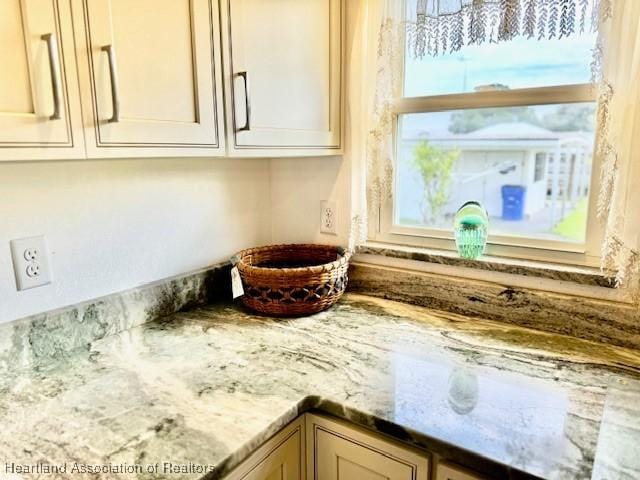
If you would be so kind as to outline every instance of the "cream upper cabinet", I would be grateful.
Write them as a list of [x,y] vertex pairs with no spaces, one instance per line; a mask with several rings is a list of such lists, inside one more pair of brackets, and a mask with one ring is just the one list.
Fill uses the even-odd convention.
[[342,76],[343,0],[220,0],[223,7],[223,49],[226,68],[225,77],[227,96],[227,123],[229,154],[235,156],[271,156],[333,154],[340,153],[341,146]]
[[307,480],[427,480],[429,473],[429,462],[426,455],[362,430],[332,419],[307,413]]
[[74,0],[73,8],[88,157],[159,156],[202,156],[224,155],[223,111],[218,2],[212,0]]
[[229,475],[225,480],[304,480],[305,476],[304,463],[304,420],[300,418],[290,424],[262,446]]
[[1,0],[0,5],[0,58],[2,62],[0,70],[0,160],[42,159],[51,158],[75,158],[84,156],[77,89],[71,20],[67,0]]
[[218,156],[276,156],[329,155],[342,153],[342,137],[344,0],[0,0],[0,160],[38,159]]

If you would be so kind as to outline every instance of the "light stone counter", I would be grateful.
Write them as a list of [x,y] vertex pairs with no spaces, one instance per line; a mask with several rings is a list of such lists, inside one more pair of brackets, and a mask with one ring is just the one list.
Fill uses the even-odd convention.
[[[0,479],[6,474],[6,463],[67,465],[67,475],[32,474],[7,478],[69,478],[73,464],[153,465],[165,461],[192,471],[181,474],[104,474],[100,478],[201,478],[196,469],[212,466],[207,478],[218,478],[245,458],[249,452],[302,412],[315,407],[473,466],[498,478],[521,478],[523,473],[553,479],[640,479],[640,353],[509,325],[467,318],[350,293],[332,310],[301,319],[278,320],[250,315],[231,305],[216,305],[179,313],[88,343],[86,348],[29,366],[23,359],[6,368],[0,380]],[[87,472],[71,478],[97,478]],[[503,464],[498,469],[489,460]]]

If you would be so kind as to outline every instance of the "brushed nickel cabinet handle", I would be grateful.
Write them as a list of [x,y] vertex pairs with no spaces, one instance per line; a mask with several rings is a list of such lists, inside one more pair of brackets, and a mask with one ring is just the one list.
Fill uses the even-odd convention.
[[107,121],[110,123],[115,123],[120,121],[120,108],[118,84],[118,79],[117,66],[114,49],[112,45],[107,45],[102,47],[102,49],[107,55],[109,66],[112,100],[112,117]]
[[61,73],[59,61],[59,52],[57,42],[55,36],[51,33],[41,35],[41,39],[47,43],[47,48],[49,60],[53,98],[54,109],[53,114],[48,118],[51,120],[57,120],[61,118],[62,92],[60,81],[61,77]]
[[250,129],[251,108],[250,97],[250,89],[249,84],[248,75],[246,71],[237,73],[239,77],[243,78],[244,83],[245,99],[245,106],[246,118],[244,127],[237,128],[237,131],[249,131]]

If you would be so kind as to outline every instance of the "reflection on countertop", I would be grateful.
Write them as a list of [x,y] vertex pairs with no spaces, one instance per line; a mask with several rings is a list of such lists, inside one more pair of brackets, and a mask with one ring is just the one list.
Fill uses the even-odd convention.
[[[0,378],[0,461],[5,464],[65,463],[146,465],[169,461],[176,465],[215,466],[212,478],[218,478],[245,458],[248,453],[304,410],[317,408],[451,458],[474,462],[478,471],[489,471],[491,460],[505,466],[493,472],[500,478],[520,472],[545,478],[640,479],[640,353],[493,322],[467,318],[349,293],[332,310],[304,318],[281,320],[254,316],[230,305],[215,305],[176,314],[88,344],[86,348],[43,365],[9,367]],[[193,469],[166,478],[198,478],[203,475]],[[111,472],[102,478],[132,478]],[[143,472],[137,478],[159,478]]]
[[445,361],[431,361],[397,354],[394,358],[395,396],[397,400],[394,416],[394,421],[461,447],[495,459],[509,459],[508,463],[524,470],[549,473],[560,467],[561,459],[557,459],[551,452],[565,452],[569,443],[563,431],[569,409],[567,391],[560,385],[550,384],[518,374],[477,371],[472,365],[460,367]]

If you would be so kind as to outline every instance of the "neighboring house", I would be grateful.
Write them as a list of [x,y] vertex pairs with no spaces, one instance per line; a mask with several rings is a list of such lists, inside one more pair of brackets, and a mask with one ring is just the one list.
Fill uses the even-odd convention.
[[[525,219],[548,208],[552,209],[551,216],[552,222],[561,219],[568,211],[566,207],[572,206],[587,194],[591,166],[592,136],[581,132],[555,132],[524,122],[513,122],[493,125],[465,134],[448,134],[431,135],[427,132],[419,132],[411,138],[403,138],[400,147],[400,156],[403,162],[410,162],[416,144],[422,140],[446,150],[459,150],[461,154],[453,170],[449,201],[443,211],[445,218],[450,218],[463,203],[469,200],[477,200],[483,203],[491,217],[500,217],[502,213],[502,198],[501,189],[503,185],[518,185],[526,188],[524,207]],[[399,193],[401,216],[418,219],[422,218],[420,205],[416,205],[416,198],[420,198],[421,182],[410,168],[401,168],[399,174],[403,176],[414,176],[412,180],[403,177],[400,184],[413,186]],[[560,157],[559,168],[554,165],[556,156]]]

